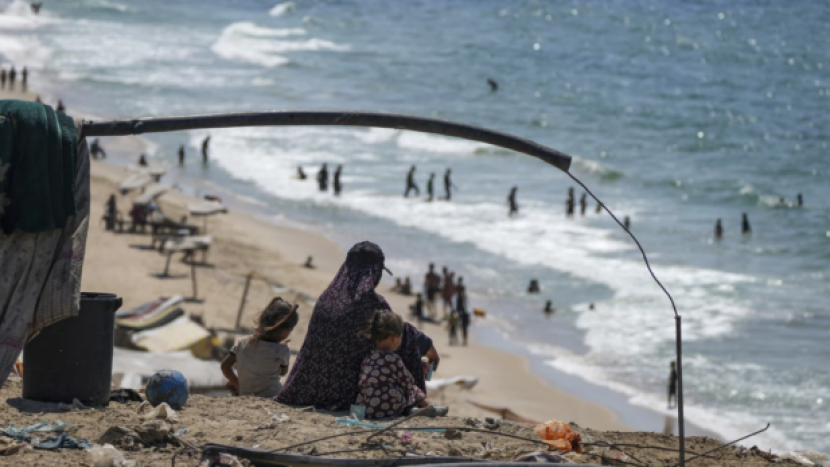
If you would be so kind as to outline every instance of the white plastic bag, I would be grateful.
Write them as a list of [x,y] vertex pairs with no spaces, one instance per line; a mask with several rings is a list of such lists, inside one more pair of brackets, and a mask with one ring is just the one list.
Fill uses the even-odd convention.
[[96,445],[88,451],[92,458],[92,463],[93,467],[134,467],[137,463],[131,460],[127,460],[119,450],[110,444],[106,444],[102,445]]

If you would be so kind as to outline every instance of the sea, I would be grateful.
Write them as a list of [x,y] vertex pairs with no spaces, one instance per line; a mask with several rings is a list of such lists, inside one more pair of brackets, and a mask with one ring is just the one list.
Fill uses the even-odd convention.
[[[830,4],[818,1],[720,0],[498,0],[461,1],[253,0],[50,0],[36,16],[25,1],[0,0],[0,53],[4,65],[28,66],[31,86],[51,105],[61,98],[70,113],[122,118],[270,109],[333,109],[383,111],[454,120],[514,134],[573,155],[572,172],[621,218],[626,216],[682,317],[687,422],[726,440],[772,425],[749,443],[776,450],[807,449],[830,452],[830,87]],[[590,198],[585,215],[565,216],[565,199],[571,186],[579,199],[584,192],[564,173],[531,157],[477,142],[406,131],[344,127],[260,127],[147,135],[149,161],[170,166],[167,180],[200,193],[215,192],[278,222],[292,222],[325,234],[344,245],[367,239],[380,243],[395,274],[420,286],[428,262],[452,269],[468,283],[471,305],[488,313],[472,328],[476,341],[527,356],[532,370],[552,383],[613,408],[625,424],[657,432],[667,416],[666,385],[675,350],[675,320],[669,300],[651,278],[633,241]],[[343,195],[320,192],[312,179],[322,163],[343,167]],[[442,175],[450,167],[456,188],[451,201],[425,202],[426,179],[434,172],[436,195],[443,196]],[[421,197],[403,198],[406,173],[414,164]],[[518,186],[519,216],[508,217],[507,193]],[[209,166],[203,168],[198,151],[206,135],[211,134]],[[178,169],[175,150],[185,144],[188,164]],[[752,224],[751,236],[740,233],[743,212]],[[717,219],[722,219],[725,234],[718,241],[712,232]],[[540,281],[541,294],[526,294],[529,280]],[[293,177],[299,165],[311,176],[304,182]],[[557,310],[548,318],[541,310],[548,299]]]

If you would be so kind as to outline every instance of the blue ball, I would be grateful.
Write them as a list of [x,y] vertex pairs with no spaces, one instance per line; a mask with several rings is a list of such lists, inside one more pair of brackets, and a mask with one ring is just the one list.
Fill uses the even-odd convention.
[[180,410],[185,404],[188,398],[188,387],[186,378],[179,372],[172,370],[162,370],[152,376],[147,383],[145,392],[148,401],[154,406],[165,403],[175,410]]

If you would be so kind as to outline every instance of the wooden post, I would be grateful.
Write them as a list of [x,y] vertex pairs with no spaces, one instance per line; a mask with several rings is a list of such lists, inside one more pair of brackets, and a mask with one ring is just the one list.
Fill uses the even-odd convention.
[[172,251],[168,251],[165,268],[163,273],[162,276],[167,277],[169,276],[169,267],[171,259],[173,253]]
[[247,275],[243,293],[240,304],[236,321],[235,329],[237,330],[240,329],[241,319],[243,314],[244,308],[249,290],[250,284],[253,277],[253,271]]
[[198,297],[197,288],[196,270],[195,257],[195,252],[192,252],[193,256],[191,256],[191,272],[193,291],[193,299],[196,299]]

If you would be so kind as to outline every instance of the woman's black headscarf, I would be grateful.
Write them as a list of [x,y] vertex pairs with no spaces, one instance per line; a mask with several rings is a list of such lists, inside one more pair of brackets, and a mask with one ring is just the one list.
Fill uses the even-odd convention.
[[[375,244],[367,241],[356,244],[349,252],[345,262],[329,286],[320,297],[315,306],[303,345],[285,382],[283,390],[277,398],[279,402],[295,405],[310,405],[331,411],[346,410],[356,399],[359,391],[358,383],[362,361],[374,348],[374,343],[358,334],[369,327],[373,313],[377,310],[391,310],[385,299],[374,291],[385,267],[383,251]],[[421,389],[426,390],[420,360],[421,354],[417,341],[418,331],[410,323],[405,323],[401,346],[397,352]]]

